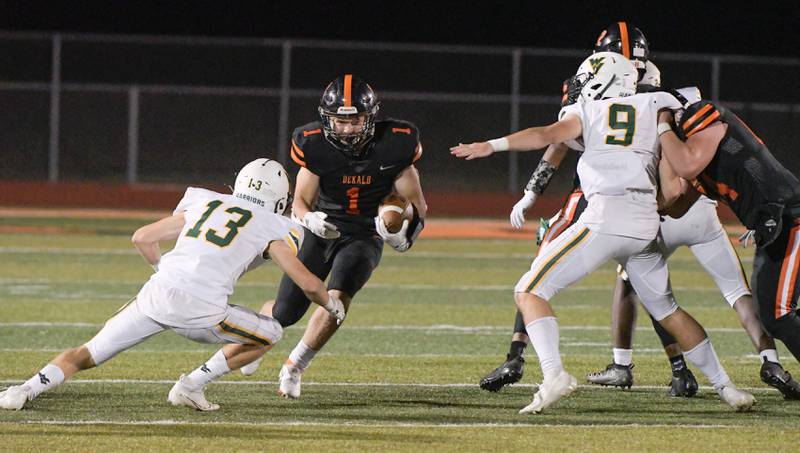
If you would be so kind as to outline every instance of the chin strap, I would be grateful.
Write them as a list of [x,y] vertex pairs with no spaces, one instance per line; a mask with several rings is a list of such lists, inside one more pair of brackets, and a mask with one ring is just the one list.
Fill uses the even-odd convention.
[[425,219],[420,217],[417,209],[412,202],[413,217],[409,223],[409,226],[406,232],[406,237],[409,243],[409,249],[416,239],[424,228]]

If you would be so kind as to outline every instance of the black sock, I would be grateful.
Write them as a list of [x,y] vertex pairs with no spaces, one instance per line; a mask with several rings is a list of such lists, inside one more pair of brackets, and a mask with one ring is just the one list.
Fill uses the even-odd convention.
[[527,345],[526,342],[520,341],[512,341],[510,347],[509,358],[514,358],[522,356],[525,349]]
[[668,358],[671,364],[672,371],[679,371],[687,367],[686,366],[686,365],[683,354],[679,354],[679,355],[672,357]]

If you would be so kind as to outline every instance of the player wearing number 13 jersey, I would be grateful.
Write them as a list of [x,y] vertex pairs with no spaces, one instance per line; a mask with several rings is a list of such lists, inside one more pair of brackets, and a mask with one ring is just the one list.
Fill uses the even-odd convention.
[[[183,405],[206,412],[220,407],[206,400],[203,389],[208,382],[249,362],[250,356],[263,354],[282,337],[282,326],[275,320],[244,307],[227,304],[237,279],[245,272],[271,259],[302,287],[313,301],[323,306],[340,321],[345,317],[341,301],[326,293],[323,283],[309,272],[295,256],[302,240],[302,229],[282,215],[289,200],[289,182],[284,168],[276,161],[261,158],[251,162],[240,171],[232,195],[189,187],[172,215],[136,230],[132,239],[139,252],[156,271],[133,299],[115,314],[93,338],[82,346],[64,351],[25,383],[0,392],[0,408],[18,410],[41,393],[58,385],[79,371],[98,366],[118,354],[165,330],[171,330],[191,340],[207,343],[235,343],[237,347],[234,354],[215,353],[205,364],[179,380],[170,391],[168,399],[173,405]],[[175,247],[162,257],[158,242],[176,239]]]
[[[412,123],[390,119],[379,122],[376,117],[379,107],[377,95],[365,81],[351,74],[345,74],[332,81],[324,91],[319,106],[320,120],[296,128],[292,136],[291,157],[299,166],[292,216],[309,230],[299,254],[301,261],[320,279],[328,279],[328,289],[348,307],[353,297],[366,283],[381,260],[384,241],[400,253],[408,250],[424,226],[426,207],[418,172],[413,164],[423,155],[418,130]],[[330,321],[323,311],[313,313],[303,337],[291,353],[280,373],[278,394],[295,399],[300,396],[301,375],[316,354],[336,332],[338,325]],[[308,310],[310,300],[294,282],[284,276],[274,304],[267,302],[261,312],[272,315],[284,328],[298,322]],[[391,234],[377,215],[379,204],[393,191],[412,203],[414,214],[412,221],[406,220],[400,231]],[[245,374],[253,373],[258,365],[254,363],[242,369]]]

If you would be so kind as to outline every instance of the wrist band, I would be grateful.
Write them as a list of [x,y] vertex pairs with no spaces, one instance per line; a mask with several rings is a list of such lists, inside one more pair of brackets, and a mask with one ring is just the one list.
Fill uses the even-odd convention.
[[510,145],[508,139],[504,137],[500,138],[494,139],[487,141],[495,152],[505,151],[509,150]]
[[665,122],[662,122],[658,124],[657,128],[657,132],[658,136],[660,136],[664,133],[671,131],[672,131],[672,128],[670,124]]

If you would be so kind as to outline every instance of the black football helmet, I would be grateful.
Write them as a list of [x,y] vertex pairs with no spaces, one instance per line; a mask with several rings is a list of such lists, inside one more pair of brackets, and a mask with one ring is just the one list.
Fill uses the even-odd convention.
[[649,58],[649,44],[644,34],[637,28],[632,26],[626,22],[615,22],[602,31],[597,39],[594,51],[597,52],[607,51],[621,54],[633,62],[641,78],[646,70],[645,65]]
[[[370,85],[360,78],[351,74],[347,74],[338,77],[327,86],[322,95],[318,109],[323,128],[325,138],[335,147],[353,157],[362,157],[366,148],[366,144],[373,138],[375,130],[375,120],[380,104],[376,94]],[[334,118],[353,118],[361,115],[365,115],[364,125],[361,131],[346,135],[337,133],[334,124]]]

